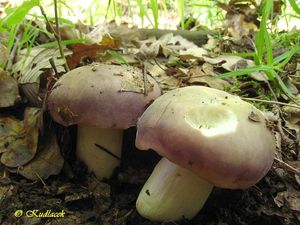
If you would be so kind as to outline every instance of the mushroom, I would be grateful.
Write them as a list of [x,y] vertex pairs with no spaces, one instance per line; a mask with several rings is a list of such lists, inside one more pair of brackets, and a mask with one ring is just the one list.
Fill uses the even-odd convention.
[[214,186],[232,189],[240,189],[247,188],[253,185],[266,175],[272,164],[275,150],[275,141],[273,133],[267,128],[267,121],[262,112],[250,104],[242,100],[238,96],[234,96],[223,91],[201,86],[191,86],[173,90],[157,98],[147,109],[139,119],[137,126],[136,146],[142,150],[153,149],[163,157],[154,170],[139,194],[136,204],[138,213],[148,219],[155,221],[175,221],[184,218],[191,219],[201,210]]
[[62,76],[53,87],[48,99],[48,108],[53,119],[57,122],[65,126],[74,124],[78,124],[77,139],[77,155],[95,174],[99,178],[110,178],[114,169],[120,164],[123,130],[136,125],[137,119],[161,92],[157,84],[153,78],[145,74],[139,69],[134,67],[123,65],[108,65],[95,63],[74,69]]

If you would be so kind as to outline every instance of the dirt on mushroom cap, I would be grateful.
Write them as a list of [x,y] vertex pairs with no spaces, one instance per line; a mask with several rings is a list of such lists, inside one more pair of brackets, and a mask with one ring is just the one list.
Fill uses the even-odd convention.
[[66,126],[74,124],[79,124],[97,126],[104,128],[119,128],[124,129],[135,125],[138,117],[143,113],[146,108],[154,99],[160,95],[160,90],[154,79],[147,75],[145,76],[141,70],[134,67],[123,65],[108,65],[95,63],[75,69],[64,75],[54,86],[48,100],[48,107],[54,120]]

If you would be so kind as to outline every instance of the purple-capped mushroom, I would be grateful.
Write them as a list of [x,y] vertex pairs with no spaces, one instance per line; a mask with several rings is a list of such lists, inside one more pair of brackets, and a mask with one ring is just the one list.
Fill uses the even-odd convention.
[[214,186],[232,189],[240,189],[247,188],[253,185],[266,175],[272,164],[275,150],[275,139],[273,134],[267,126],[267,121],[263,113],[252,105],[242,100],[238,96],[234,96],[223,91],[201,86],[192,86],[173,90],[159,97],[151,104],[140,118],[137,127],[136,146],[142,150],[152,149],[164,157],[157,165],[139,194],[136,205],[138,212],[144,217],[154,221],[175,221],[184,217],[191,220],[203,206]]
[[77,147],[77,155],[99,178],[110,177],[114,169],[119,165],[121,153],[123,130],[136,125],[137,119],[144,111],[161,93],[159,86],[152,77],[145,74],[139,69],[131,66],[121,65],[108,65],[95,63],[74,69],[62,76],[53,87],[48,99],[48,107],[51,115],[55,121],[65,126],[74,124],[78,124]]

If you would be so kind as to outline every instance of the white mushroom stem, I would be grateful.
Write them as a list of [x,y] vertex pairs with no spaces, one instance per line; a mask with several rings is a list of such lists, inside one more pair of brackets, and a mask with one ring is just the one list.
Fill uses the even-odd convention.
[[184,218],[190,219],[198,213],[205,203],[212,190],[213,185],[202,179],[195,174],[188,170],[178,166],[165,158],[163,158],[156,166],[154,170],[142,189],[139,195],[136,203],[136,207],[139,214],[148,219],[154,221],[175,221]]
[[91,171],[93,171],[99,179],[105,178],[109,178],[112,174],[114,170],[120,163],[123,135],[123,129],[104,129],[96,127],[90,126],[83,126],[79,125],[77,135],[77,157],[85,163]]

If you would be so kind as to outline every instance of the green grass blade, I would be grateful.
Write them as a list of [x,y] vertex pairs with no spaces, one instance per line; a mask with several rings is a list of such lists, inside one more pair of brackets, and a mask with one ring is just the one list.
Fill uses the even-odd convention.
[[29,0],[31,1],[26,1],[20,6],[13,9],[12,12],[7,15],[2,21],[1,26],[6,26],[11,27],[16,25],[22,22],[31,9],[36,6],[39,6],[40,2],[40,0]]
[[289,2],[291,6],[296,13],[300,15],[300,9],[297,2],[294,0],[289,0]]
[[146,17],[153,27],[154,25],[147,12],[143,4],[143,1],[141,0],[136,0],[139,7],[140,15],[142,22],[142,27],[143,25],[143,18]]
[[[274,59],[274,64],[275,64],[277,68],[283,68],[290,60],[296,53],[300,52],[300,46],[295,46],[297,47],[293,47],[290,51],[286,52],[279,56]],[[276,65],[277,64],[279,65]]]
[[184,30],[185,25],[184,21],[185,11],[184,0],[178,0],[178,12],[180,16],[181,29]]
[[157,0],[151,0],[151,7],[153,15],[154,24],[154,28],[157,29],[158,29],[158,4]]
[[[64,46],[74,44],[80,43],[84,43],[86,41],[83,39],[71,39],[73,40],[69,40],[61,41],[61,45]],[[39,47],[44,48],[49,48],[57,46],[57,41],[53,41],[55,42],[51,42],[39,45]]]
[[12,26],[9,32],[8,43],[8,47],[9,53],[12,49],[15,41],[15,39],[18,29],[19,25],[14,25],[16,26]]
[[264,65],[259,65],[251,67],[250,67],[243,69],[229,72],[221,74],[216,76],[218,78],[227,78],[234,77],[238,76],[245,75],[255,72],[262,71],[267,71],[273,69],[273,67],[272,66]]
[[128,65],[128,62],[121,56],[123,55],[121,55],[116,52],[111,50],[107,50],[106,52],[118,61],[127,65]]
[[[257,57],[257,61],[259,61],[255,63],[261,64],[263,61],[263,57],[265,50],[265,41],[269,41],[271,41],[268,39],[266,40],[267,34],[267,21],[273,7],[273,0],[266,0],[263,7],[262,19],[260,24],[259,31],[256,38]],[[269,56],[270,52],[270,43],[267,43],[268,57],[271,57]]]

